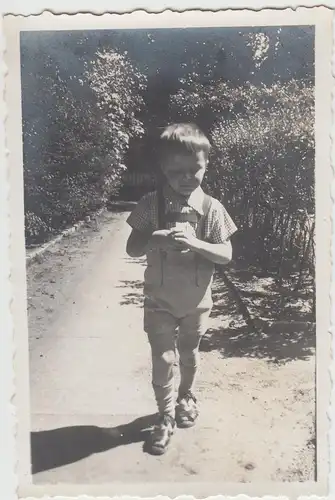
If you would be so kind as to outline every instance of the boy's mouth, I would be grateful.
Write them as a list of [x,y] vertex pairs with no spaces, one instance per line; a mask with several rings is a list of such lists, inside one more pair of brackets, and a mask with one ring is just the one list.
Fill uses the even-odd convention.
[[185,186],[180,186],[180,190],[184,192],[189,192],[194,190],[195,188],[195,186],[186,185],[188,186],[183,185]]

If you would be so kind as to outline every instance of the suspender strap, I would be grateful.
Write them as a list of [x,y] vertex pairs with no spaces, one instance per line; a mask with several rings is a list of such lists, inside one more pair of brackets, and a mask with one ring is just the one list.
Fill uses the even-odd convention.
[[203,206],[202,206],[204,214],[204,216],[205,218],[208,214],[211,206],[212,200],[211,196],[207,195],[209,194],[204,193]]
[[[157,191],[158,216],[158,221],[159,229],[165,229],[168,221],[176,220],[176,219],[181,221],[184,219],[189,221],[189,215],[186,213],[184,217],[181,213],[177,218],[175,214],[166,214],[165,209],[165,201],[163,193],[163,186],[159,184]],[[203,234],[204,229],[205,221],[208,215],[212,202],[212,198],[208,194],[204,193],[203,206],[202,205],[204,215],[201,218],[199,222],[201,226],[201,234]],[[192,220],[191,222],[197,222]]]
[[157,189],[158,217],[158,223],[159,229],[164,229],[166,228],[165,209],[165,202],[163,194],[163,187],[161,183],[160,184]]
[[202,206],[204,215],[200,218],[199,223],[199,230],[198,234],[200,234],[202,239],[204,239],[205,233],[205,223],[207,219],[208,215],[212,202],[212,198],[208,194],[204,193],[203,205]]

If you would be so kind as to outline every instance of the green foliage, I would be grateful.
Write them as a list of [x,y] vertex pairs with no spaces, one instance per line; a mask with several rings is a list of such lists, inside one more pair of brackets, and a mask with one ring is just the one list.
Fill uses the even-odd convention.
[[45,239],[50,234],[56,232],[105,205],[111,194],[116,193],[120,185],[122,173],[125,171],[124,156],[128,149],[130,139],[143,133],[142,123],[135,117],[143,103],[140,95],[145,85],[145,79],[131,64],[125,55],[110,50],[96,52],[94,60],[82,64],[84,71],[80,74],[71,74],[71,70],[62,68],[59,63],[48,55],[45,62],[43,73],[31,76],[31,86],[35,84],[39,104],[30,114],[26,113],[23,127],[24,141],[24,163],[26,218],[26,236],[28,244]]

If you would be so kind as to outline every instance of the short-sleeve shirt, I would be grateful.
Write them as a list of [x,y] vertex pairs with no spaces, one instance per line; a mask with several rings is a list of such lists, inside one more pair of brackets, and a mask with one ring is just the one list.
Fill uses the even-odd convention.
[[[206,219],[205,217],[203,232],[203,239],[208,242],[216,244],[224,243],[237,231],[237,227],[224,207],[217,199],[212,198],[212,201]],[[145,232],[159,230],[157,194],[156,190],[143,196],[128,218],[127,223],[134,229]],[[165,186],[163,192],[166,208],[166,212],[179,212],[183,213],[191,211],[197,212],[200,216],[203,215],[203,203],[204,193],[200,186],[194,191],[186,201],[181,199],[169,186]],[[170,229],[176,224],[168,223],[166,228]]]

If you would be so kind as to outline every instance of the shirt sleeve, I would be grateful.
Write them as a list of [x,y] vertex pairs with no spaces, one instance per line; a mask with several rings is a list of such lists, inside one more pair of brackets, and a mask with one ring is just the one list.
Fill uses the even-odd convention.
[[127,219],[127,222],[132,228],[143,232],[154,228],[154,197],[155,193],[148,193],[139,200],[136,206]]
[[210,215],[209,226],[209,241],[213,243],[218,244],[226,242],[237,230],[237,228],[235,224],[225,208],[218,200],[213,199],[212,205],[212,209]]

